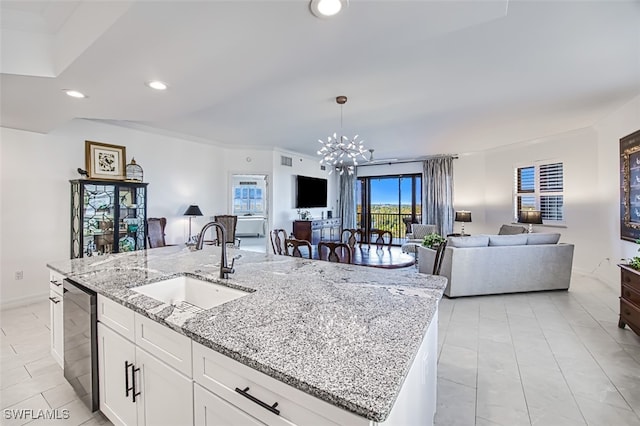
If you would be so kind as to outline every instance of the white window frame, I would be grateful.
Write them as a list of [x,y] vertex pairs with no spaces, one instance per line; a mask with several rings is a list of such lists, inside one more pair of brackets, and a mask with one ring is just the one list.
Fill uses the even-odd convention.
[[[543,225],[565,225],[566,221],[565,200],[565,165],[563,161],[558,159],[549,159],[520,164],[514,167],[513,204],[514,222],[518,222],[519,215],[518,208],[518,197],[527,196],[534,197],[535,209],[541,211],[541,197],[546,196],[562,196],[563,203],[562,210],[562,220],[557,220],[543,219]],[[540,191],[540,169],[543,165],[562,164],[562,191]],[[518,170],[524,168],[530,167],[534,168],[534,192],[518,192]]]

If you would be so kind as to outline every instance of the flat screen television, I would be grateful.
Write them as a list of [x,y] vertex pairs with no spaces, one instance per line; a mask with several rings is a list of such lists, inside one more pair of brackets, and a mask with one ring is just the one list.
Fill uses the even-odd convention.
[[327,179],[309,177],[298,175],[296,181],[296,208],[302,208],[327,207]]

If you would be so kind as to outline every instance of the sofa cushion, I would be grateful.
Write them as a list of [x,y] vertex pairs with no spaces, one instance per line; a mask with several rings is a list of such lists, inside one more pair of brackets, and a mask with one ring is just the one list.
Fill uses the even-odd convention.
[[476,247],[484,247],[488,246],[489,242],[489,237],[485,235],[476,235],[478,236],[455,237],[448,237],[448,246],[451,247],[463,248]]
[[489,246],[506,246],[527,245],[527,234],[519,234],[517,235],[492,235],[488,236],[489,240]]
[[509,235],[522,234],[528,231],[525,227],[517,225],[502,225],[499,231],[498,235]]
[[527,235],[527,245],[553,244],[557,244],[559,240],[561,235],[558,233],[532,233]]

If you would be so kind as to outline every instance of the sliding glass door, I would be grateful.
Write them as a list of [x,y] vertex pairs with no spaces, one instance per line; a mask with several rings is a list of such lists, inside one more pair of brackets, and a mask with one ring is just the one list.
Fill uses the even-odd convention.
[[365,230],[365,235],[369,235],[370,229],[379,229],[391,231],[393,236],[394,244],[401,244],[404,240],[407,229],[407,224],[421,221],[422,188],[421,175],[402,175],[358,178],[356,189],[357,213],[358,228]]

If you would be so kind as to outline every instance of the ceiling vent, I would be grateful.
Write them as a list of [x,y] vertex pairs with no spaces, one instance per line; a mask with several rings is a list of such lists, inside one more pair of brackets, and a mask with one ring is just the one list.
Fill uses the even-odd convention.
[[292,157],[282,156],[281,157],[281,165],[285,166],[292,167]]

